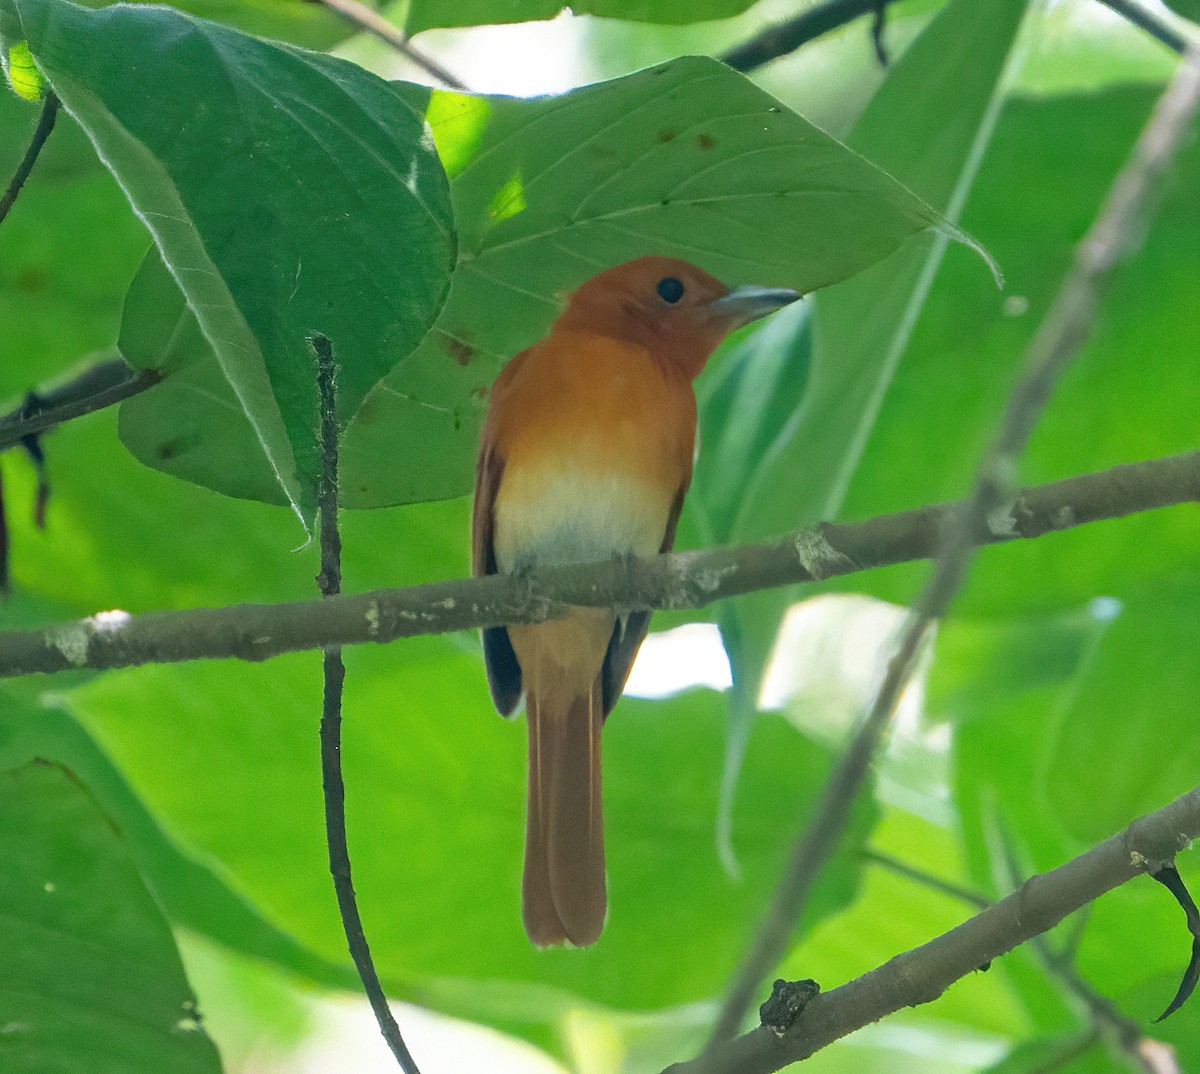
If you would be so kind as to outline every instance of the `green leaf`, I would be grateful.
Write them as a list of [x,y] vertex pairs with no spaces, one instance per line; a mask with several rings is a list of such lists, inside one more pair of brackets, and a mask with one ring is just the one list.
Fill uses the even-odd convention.
[[135,866],[166,915],[174,924],[204,934],[254,957],[265,958],[327,986],[351,987],[357,982],[350,971],[315,956],[270,923],[252,905],[232,891],[210,865],[182,851],[130,787],[123,775],[81,726],[60,705],[48,707],[26,699],[11,687],[0,691],[0,769],[16,768],[35,760],[47,760],[62,765],[85,786],[108,818],[117,826]]
[[748,9],[756,0],[691,0],[687,3],[664,4],[656,0],[573,0],[569,3],[558,0],[423,0],[410,0],[404,29],[410,34],[437,27],[458,27],[552,19],[567,10],[578,16],[588,14],[611,18],[657,23],[680,24],[733,17]]
[[5,865],[0,877],[0,1000],[6,1024],[0,1038],[0,1064],[8,1071],[89,1071],[98,1074],[160,1074],[165,1070],[187,1074],[217,1074],[221,1068],[217,1052],[204,1032],[167,923],[134,868],[119,834],[83,789],[62,768],[37,762],[0,774],[0,849]]
[[469,488],[482,401],[502,362],[544,333],[560,308],[562,295],[605,267],[651,252],[691,259],[727,282],[790,286],[805,292],[846,277],[893,251],[906,238],[929,227],[947,229],[937,214],[898,183],[715,60],[693,56],[557,97],[523,100],[434,93],[427,115],[450,179],[461,250],[449,297],[430,337],[370,395],[345,437],[346,503],[367,506],[461,494]]
[[[286,41],[306,48],[320,50],[328,48],[350,37],[356,31],[350,23],[322,4],[306,0],[178,0],[170,5],[179,10],[260,36]],[[96,8],[111,5],[115,0],[82,0],[85,6]],[[157,0],[121,0],[137,4],[150,4]]]
[[[712,413],[716,439],[752,444],[754,450],[712,455],[700,467],[695,495],[704,518],[702,528],[715,542],[744,541],[782,533],[817,520],[836,517],[946,245],[945,234],[918,237],[880,263],[816,296],[811,327],[803,310],[751,338],[747,346],[772,353],[732,357],[744,366],[761,359],[788,372],[783,387],[795,392],[789,409],[775,399],[765,408],[756,392],[745,393],[745,404]],[[1001,83],[1026,6],[1025,0],[1005,0],[982,9],[972,0],[955,0],[938,15],[892,71],[852,131],[849,143],[956,217],[973,182],[1002,98]],[[722,606],[717,615],[734,672],[735,688],[731,694],[731,737],[725,777],[726,795],[733,791],[746,722],[755,709],[761,675],[784,610],[795,598],[794,588],[758,592]],[[703,435],[712,437],[708,405],[701,416]],[[705,394],[706,404],[720,397],[720,388]]]
[[[264,42],[165,9],[127,6],[88,11],[59,0],[11,0],[39,67],[118,179],[188,301],[285,496],[304,517],[310,512],[317,459],[311,430],[316,398],[307,337],[316,330],[331,338],[341,367],[339,403],[348,416],[378,379],[420,339],[442,300],[454,247],[444,180],[418,111],[398,91],[349,63]],[[176,92],[180,69],[188,71],[188,95]]]
[[[395,993],[446,1006],[480,1003],[475,989],[446,987],[449,978],[491,982],[488,988],[528,1000],[535,985],[625,1009],[654,1009],[708,997],[720,988],[759,912],[828,765],[828,756],[776,717],[764,717],[752,739],[737,819],[746,883],[731,882],[717,863],[711,836],[723,736],[720,695],[698,692],[655,704],[625,699],[605,728],[605,799],[611,914],[602,942],[585,951],[536,951],[520,925],[519,892],[524,823],[526,728],[491,713],[480,659],[444,639],[415,639],[401,647],[348,651],[345,746],[349,838],[359,898],[376,960]],[[308,654],[273,661],[269,668],[224,664],[145,668],[105,676],[71,693],[71,704],[111,753],[148,805],[187,847],[219,862],[225,875],[277,925],[325,958],[345,962],[344,942],[332,899],[323,836],[317,739],[318,659]],[[854,892],[855,852],[874,815],[865,803],[843,853],[823,876],[808,924],[844,905]]]
[[0,53],[3,59],[3,68],[12,89],[20,97],[27,101],[36,102],[41,100],[45,93],[45,83],[34,62],[27,43],[19,40]]

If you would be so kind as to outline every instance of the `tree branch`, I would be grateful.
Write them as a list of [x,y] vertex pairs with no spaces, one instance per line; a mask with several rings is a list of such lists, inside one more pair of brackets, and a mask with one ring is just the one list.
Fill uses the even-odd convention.
[[52,93],[48,93],[44,99],[41,113],[31,141],[12,179],[0,197],[0,223],[6,218],[30,173],[44,144],[53,129],[59,107],[59,99]]
[[[795,17],[766,28],[753,37],[720,56],[720,60],[735,70],[747,73],[796,50],[808,43],[860,17],[870,14],[881,20],[884,9],[895,0],[826,0]],[[879,47],[876,37],[877,52]]]
[[42,433],[66,421],[100,410],[138,394],[162,380],[161,374],[153,369],[132,369],[120,357],[103,361],[90,367],[69,381],[43,394],[31,393],[21,405],[0,418],[0,451],[29,437]]
[[670,1066],[663,1074],[703,1074],[717,1069],[724,1074],[768,1074],[801,1060],[854,1031],[906,1007],[932,1002],[956,981],[1047,930],[1108,891],[1141,874],[1158,869],[1200,836],[1200,790],[1199,786],[1168,805],[1136,821],[1119,834],[1052,871],[1032,877],[1011,894],[945,934],[897,956],[859,978],[812,999],[793,1026],[783,1036],[761,1027],[715,1049],[709,1066],[698,1059]]
[[1139,0],[1098,0],[1103,4],[1145,32],[1176,53],[1182,54],[1187,50],[1189,43],[1188,39],[1158,13],[1146,8]]
[[316,0],[358,28],[382,40],[441,83],[461,92],[469,92],[468,87],[449,71],[413,45],[406,34],[400,30],[376,11],[359,0]]
[[[739,72],[748,73],[797,50],[806,44],[863,16],[874,14],[875,20],[872,37],[881,62],[887,62],[881,52],[878,30],[885,8],[896,0],[826,0],[799,15],[766,28],[718,58]],[[1171,22],[1143,6],[1140,0],[1098,0],[1173,51],[1181,54],[1187,50],[1189,41]]]
[[[83,668],[115,668],[147,663],[232,658],[256,661],[294,651],[521,622],[535,622],[563,615],[568,605],[637,609],[698,608],[723,598],[764,588],[809,582],[934,556],[946,516],[959,505],[929,506],[854,523],[823,524],[764,543],[594,564],[550,567],[523,576],[499,575],[333,597],[322,601],[144,613],[108,612],[38,630],[0,632],[0,677]],[[1083,524],[1200,500],[1200,455],[1200,451],[1127,465],[1020,490],[974,536],[981,545],[1036,538]]]

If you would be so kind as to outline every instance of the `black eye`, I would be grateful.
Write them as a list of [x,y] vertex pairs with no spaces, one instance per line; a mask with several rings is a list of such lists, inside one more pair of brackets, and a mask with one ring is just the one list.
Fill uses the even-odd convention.
[[657,285],[657,293],[665,302],[673,304],[679,301],[684,293],[684,285],[678,278],[668,277],[661,280]]

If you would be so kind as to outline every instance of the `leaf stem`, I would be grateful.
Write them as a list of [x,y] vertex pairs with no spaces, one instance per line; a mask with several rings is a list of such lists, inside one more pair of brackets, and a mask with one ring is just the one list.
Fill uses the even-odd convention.
[[11,180],[0,199],[0,223],[6,218],[22,188],[29,176],[42,148],[54,127],[60,102],[54,93],[46,93],[39,119],[30,143]]

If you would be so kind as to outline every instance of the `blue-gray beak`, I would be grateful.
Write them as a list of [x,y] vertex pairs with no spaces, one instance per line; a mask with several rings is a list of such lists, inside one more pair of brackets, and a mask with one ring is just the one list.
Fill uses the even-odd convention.
[[739,286],[709,303],[709,309],[718,318],[731,321],[734,326],[740,326],[756,320],[798,300],[801,296],[798,292],[788,289],[767,288],[756,286]]

